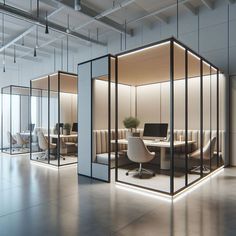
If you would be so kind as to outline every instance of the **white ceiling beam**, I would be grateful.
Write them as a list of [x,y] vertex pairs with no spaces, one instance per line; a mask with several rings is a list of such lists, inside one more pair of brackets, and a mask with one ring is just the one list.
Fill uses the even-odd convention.
[[[0,52],[14,44],[25,36],[27,35],[36,29],[36,27],[37,26],[33,25],[31,26],[26,30],[25,30],[17,35],[16,35],[9,40],[8,41],[5,45],[0,48]],[[62,7],[58,9],[57,9],[50,14],[49,13],[48,18],[52,17],[53,15],[57,13],[63,9],[63,7]]]
[[236,1],[234,0],[227,0],[225,1],[229,4],[234,4]]
[[214,8],[214,2],[211,0],[201,0],[202,2],[208,9],[213,10]]
[[[131,29],[126,29],[125,31],[125,27],[107,17],[109,15],[119,10],[120,9],[125,7],[129,5],[134,2],[136,1],[134,0],[126,0],[116,6],[101,13],[98,12],[93,9],[85,3],[85,0],[81,5],[81,10],[78,11],[78,13],[82,14],[92,19],[78,27],[80,29],[93,22],[96,21],[104,26],[121,33],[126,33],[131,36],[133,35],[133,30]],[[40,1],[46,4],[51,5],[51,3],[55,3],[66,6],[70,9],[74,10],[74,0],[42,0]]]
[[[174,3],[170,4],[170,5],[157,10],[149,13],[145,15],[129,21],[128,24],[133,23],[146,19],[150,17],[152,17],[156,15],[160,14],[177,6],[177,3]],[[179,0],[178,4],[180,5],[190,1],[191,0]]]
[[187,10],[189,10],[193,15],[197,15],[198,13],[198,9],[191,4],[192,3],[187,2],[183,4]]
[[169,23],[169,18],[165,15],[161,13],[160,13],[156,15],[155,14],[155,18],[156,18],[160,21],[167,24]]

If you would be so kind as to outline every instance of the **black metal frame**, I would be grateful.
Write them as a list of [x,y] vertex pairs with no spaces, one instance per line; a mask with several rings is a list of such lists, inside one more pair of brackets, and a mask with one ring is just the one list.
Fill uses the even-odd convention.
[[[57,121],[59,125],[60,123],[60,106],[61,78],[61,74],[75,76],[77,79],[77,74],[61,71],[57,71],[58,78],[57,81],[57,91],[51,90],[51,86],[50,84],[51,80],[50,77],[54,75],[55,75],[55,73],[45,76],[40,76],[43,78],[47,77],[47,85],[48,89],[44,91],[48,92],[47,93],[47,97],[48,101],[47,100],[48,107],[48,111],[47,109],[48,115],[48,125],[47,130],[48,128],[48,134],[47,138],[50,139],[50,104],[51,92],[56,92],[57,94],[57,103],[58,107],[57,111],[58,113],[58,117]],[[57,160],[57,164],[53,164],[51,163],[50,154],[50,142],[48,142],[48,154],[47,163],[42,161],[33,159],[32,156],[32,142],[30,142],[30,160],[33,161],[53,166],[57,167],[70,165],[75,164],[77,164],[77,160],[74,162],[69,163],[61,164],[60,159],[60,143],[61,145],[60,136],[60,129],[58,129],[57,146],[56,156]],[[37,88],[33,88],[32,84],[34,80],[38,79],[40,78],[35,78],[30,81],[30,94],[32,98],[32,90],[40,90]],[[32,140],[32,132],[30,132],[30,140]],[[41,94],[42,92],[44,90],[41,90]],[[30,112],[30,116],[31,118],[31,114]],[[31,98],[30,101],[31,102]],[[31,103],[30,104],[31,107]]]
[[[217,160],[219,160],[219,80],[219,69],[207,60],[191,49],[178,40],[172,37],[164,40],[141,47],[124,52],[117,54],[117,58],[122,55],[132,52],[136,51],[163,43],[170,42],[170,102],[170,144],[171,167],[170,186],[170,193],[133,184],[119,180],[117,171],[118,167],[117,153],[117,146],[116,148],[116,171],[115,178],[117,182],[125,184],[143,189],[150,190],[157,192],[162,193],[173,196],[178,193],[190,186],[196,183],[204,177],[203,172],[203,109],[203,61],[207,63],[211,69],[213,68],[217,70]],[[195,55],[199,58],[200,62],[200,111],[200,146],[201,150],[200,167],[200,172],[201,174],[199,178],[189,183],[188,178],[188,157],[187,153],[188,147],[187,138],[185,138],[185,186],[181,188],[174,192],[174,143],[173,145],[174,139],[174,47],[174,43],[176,43],[185,49],[185,112],[185,137],[188,137],[188,78],[189,80],[188,73],[189,75],[188,66],[188,54],[191,53]],[[117,91],[118,77],[119,75],[117,73],[116,84],[116,132],[118,132],[118,116],[117,118],[118,110],[118,96]],[[117,67],[119,67],[119,63],[117,59]],[[220,167],[219,162],[216,167]],[[209,174],[213,172],[212,169]],[[116,146],[118,145],[116,140]],[[116,133],[116,138],[118,138]]]
[[[182,191],[192,185],[196,183],[204,177],[203,172],[203,105],[203,62],[206,62],[209,66],[211,71],[214,68],[217,72],[217,139],[217,160],[219,160],[219,74],[220,70],[207,60],[178,40],[173,37],[167,39],[163,40],[130,50],[117,54],[113,56],[109,54],[90,60],[78,64],[78,66],[90,62],[91,64],[91,80],[92,78],[92,62],[99,59],[106,57],[113,58],[115,59],[115,158],[116,167],[115,170],[115,181],[121,183],[131,186],[138,187],[141,189],[151,190],[157,192],[166,194],[172,196]],[[170,186],[170,192],[166,192],[137,185],[126,182],[119,180],[118,175],[118,112],[119,114],[118,105],[119,98],[118,93],[118,86],[119,82],[118,80],[119,56],[123,55],[156,45],[161,44],[166,42],[170,42],[170,110],[170,141],[171,163]],[[185,74],[183,79],[185,80],[185,138],[185,182],[184,186],[176,191],[174,189],[174,122],[174,63],[175,65],[174,56],[174,45],[175,43],[184,48],[185,52]],[[188,57],[191,52],[194,55],[199,58],[200,94],[200,134],[201,138],[200,145],[201,150],[200,167],[200,174],[199,178],[189,183],[188,176],[188,130],[189,126],[188,121],[188,87],[189,71],[188,64],[189,62]],[[108,118],[111,119],[110,114],[110,101],[108,105]],[[109,86],[108,92],[109,94],[108,99],[110,100],[110,81]],[[110,166],[109,168],[109,181],[110,183]],[[110,162],[110,151],[109,153],[109,164]],[[92,168],[92,158],[91,160],[91,170]],[[213,172],[212,168],[209,174]],[[93,129],[91,125],[91,133]],[[220,167],[218,162],[217,167]],[[111,137],[109,134],[109,141]],[[92,146],[92,139],[91,141],[91,148]],[[92,169],[91,171],[91,178],[92,176]],[[110,130],[110,125],[108,125],[108,126]],[[109,71],[110,74],[110,68]],[[92,109],[92,103],[91,106]]]
[[[30,151],[26,152],[18,152],[16,153],[12,152],[12,145],[11,141],[10,144],[9,148],[4,148],[3,145],[3,128],[4,124],[3,113],[3,94],[7,94],[3,92],[5,91],[4,90],[9,88],[10,102],[10,121],[9,119],[10,125],[10,132],[12,135],[12,95],[17,95],[21,97],[22,96],[28,96],[29,103],[28,104],[30,103],[30,88],[25,86],[14,85],[10,85],[1,88],[1,150],[4,154],[5,153],[12,155],[28,154]],[[22,94],[14,94],[13,92],[13,88],[16,88],[29,90],[29,91],[28,95]],[[21,128],[21,100],[19,105],[20,107],[20,121],[19,119],[20,126],[20,130]],[[28,122],[30,122],[29,116],[28,118]],[[6,151],[8,149],[11,151]],[[30,112],[30,110],[28,111]],[[30,113],[28,114],[30,115]]]

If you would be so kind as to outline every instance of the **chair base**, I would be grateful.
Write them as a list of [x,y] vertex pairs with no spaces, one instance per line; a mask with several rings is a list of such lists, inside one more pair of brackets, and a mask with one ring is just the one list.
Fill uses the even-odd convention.
[[130,173],[136,173],[138,172],[139,177],[142,178],[142,175],[143,173],[152,174],[150,175],[155,176],[155,172],[153,171],[148,170],[142,167],[142,163],[139,163],[139,168],[131,169],[133,170],[128,170],[126,173],[127,177],[129,174]]
[[[200,173],[201,171],[201,166],[194,166],[191,170],[191,172]],[[203,165],[202,167],[202,171],[205,175],[206,174],[210,173],[210,170],[207,166]]]

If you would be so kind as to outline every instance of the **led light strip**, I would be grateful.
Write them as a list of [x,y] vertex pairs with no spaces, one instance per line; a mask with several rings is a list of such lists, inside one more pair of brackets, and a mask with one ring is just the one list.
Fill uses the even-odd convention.
[[142,189],[138,187],[129,185],[127,184],[116,182],[116,187],[120,189],[135,193],[136,193],[150,197],[153,197],[164,201],[171,202],[175,202],[179,200],[196,189],[201,186],[209,180],[221,173],[223,171],[224,167],[222,166],[208,175],[204,177],[200,180],[181,191],[172,197],[172,196],[162,193],[155,192],[150,190]]
[[77,165],[77,163],[68,165],[56,166],[55,166],[48,164],[35,161],[31,161],[32,164],[38,166],[54,170],[59,171],[57,170],[68,168],[76,167]]
[[133,54],[134,54],[147,50],[154,48],[163,46],[171,43],[169,42],[171,41],[167,41],[167,42],[162,43],[148,47],[144,48],[134,51],[124,54],[118,56],[118,58],[119,58],[132,55]]

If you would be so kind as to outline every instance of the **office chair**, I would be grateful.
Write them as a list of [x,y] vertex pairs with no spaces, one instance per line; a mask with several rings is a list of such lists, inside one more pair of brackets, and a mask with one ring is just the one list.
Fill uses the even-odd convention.
[[[40,157],[46,160],[48,157],[49,151],[49,147],[50,149],[54,149],[56,148],[56,144],[52,143],[49,144],[49,146],[48,146],[48,142],[44,135],[42,131],[38,131],[38,142],[40,149],[41,149],[45,152],[43,156]],[[37,158],[38,160],[38,157]]]
[[24,149],[24,145],[25,147],[28,143],[28,141],[24,140],[20,134],[21,133],[16,133],[16,139],[17,145],[21,146],[21,150],[23,151]]
[[134,172],[136,173],[138,172],[140,178],[141,178],[143,173],[145,172],[154,176],[155,176],[155,173],[154,172],[143,168],[141,164],[149,162],[155,157],[155,153],[148,150],[143,141],[140,137],[129,137],[128,140],[128,146],[127,155],[129,159],[130,160],[136,163],[139,163],[139,168],[134,169],[132,170],[128,170],[125,175],[129,175],[130,172]]
[[[214,157],[214,153],[216,142],[216,137],[212,137],[203,148],[202,153],[203,151],[203,160],[209,160]],[[201,149],[199,149],[189,154],[188,155],[189,158],[198,159],[202,158],[201,157]],[[192,170],[190,171],[195,172],[200,172],[201,168],[201,166],[194,166]],[[207,166],[203,165],[203,173],[209,173],[210,171],[210,170]]]
[[[17,143],[17,142],[11,133],[12,132],[7,131],[7,133],[8,143],[12,146],[16,145]],[[12,150],[13,151],[14,151],[13,147]]]

